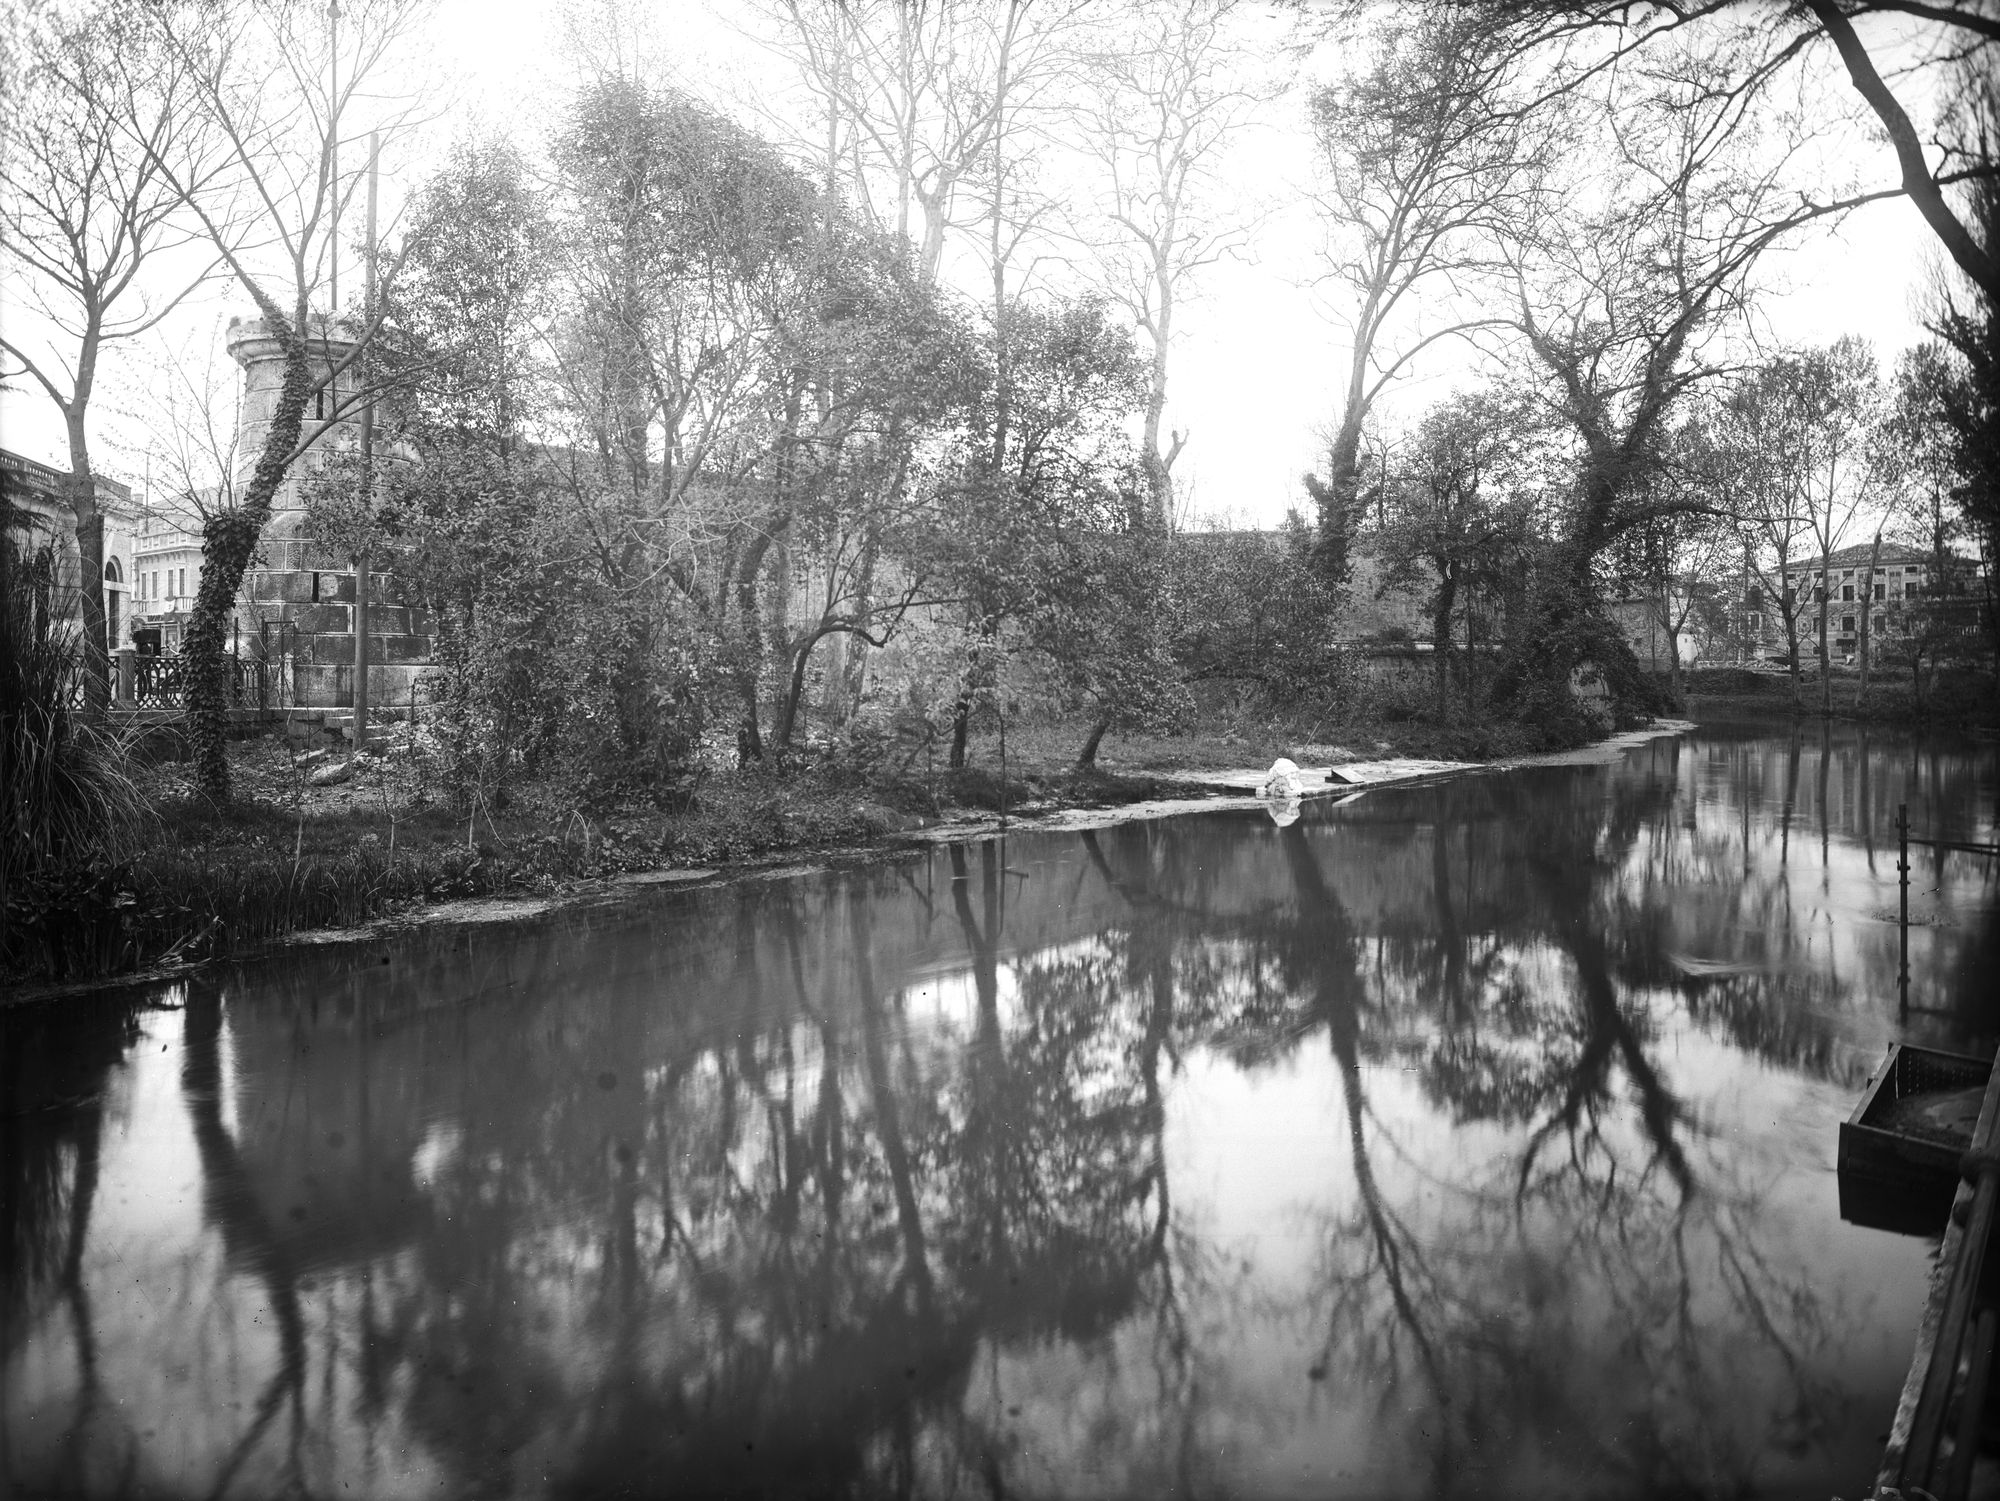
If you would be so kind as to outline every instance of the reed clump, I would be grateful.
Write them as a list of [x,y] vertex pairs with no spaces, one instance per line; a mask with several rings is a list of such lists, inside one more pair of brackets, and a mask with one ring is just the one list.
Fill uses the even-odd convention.
[[84,672],[81,643],[61,609],[49,552],[24,555],[10,544],[0,541],[0,974],[14,968],[21,951],[43,948],[49,925],[63,923],[68,908],[116,900],[105,889],[106,874],[137,848],[151,819],[135,781],[126,747],[109,726],[76,710],[83,700]]

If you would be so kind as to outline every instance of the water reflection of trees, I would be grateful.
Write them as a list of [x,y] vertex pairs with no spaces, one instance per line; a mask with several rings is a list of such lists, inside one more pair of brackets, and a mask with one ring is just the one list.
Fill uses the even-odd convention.
[[[1324,1337],[1307,1376],[1372,1405],[1374,1422],[1397,1429],[1436,1492],[1449,1491],[1474,1454],[1508,1466],[1515,1485],[1544,1463],[1553,1475],[1650,1493],[1754,1485],[1772,1444],[1809,1448],[1840,1415],[1830,1384],[1812,1363],[1829,1330],[1807,1273],[1774,1266],[1755,1238],[1754,1186],[1701,1141],[1654,1057],[1659,1031],[1652,1007],[1699,996],[1744,1017],[1744,980],[1690,985],[1662,961],[1663,928],[1617,873],[1636,840],[1659,822],[1670,784],[1611,780],[1601,805],[1586,800],[1524,818],[1505,785],[1488,786],[1461,823],[1439,818],[1432,829],[1427,923],[1405,907],[1370,935],[1355,923],[1325,862],[1344,853],[1339,833],[1296,823],[1279,836],[1295,905],[1281,916],[1246,910],[1234,927],[1255,934],[1252,995],[1274,971],[1292,1004],[1267,1011],[1285,1048],[1323,1031],[1342,1081],[1353,1199],[1323,1224],[1324,1248],[1307,1305]],[[1429,1169],[1412,1194],[1410,1153],[1371,1103],[1371,1061],[1413,1060],[1424,1095],[1459,1125],[1511,1126],[1510,1147],[1458,1174]],[[1170,921],[1183,908],[1172,893],[1147,888],[1136,910]],[[1745,1365],[1770,1374],[1769,1407],[1744,1408]],[[1375,1157],[1390,1142],[1399,1193],[1385,1190]],[[1589,1378],[1610,1364],[1622,1372],[1610,1390]]]
[[[98,1192],[107,1102],[115,1071],[137,1034],[137,1007],[129,994],[56,1006],[0,1007],[0,1372],[37,1333],[47,1335],[58,1305],[65,1316],[75,1369],[75,1389],[48,1483],[64,1492],[84,1489],[94,1473],[129,1471],[130,1448],[101,1429],[105,1406],[98,1359],[99,1334],[82,1266]],[[11,1443],[0,1443],[0,1490],[8,1487]]]

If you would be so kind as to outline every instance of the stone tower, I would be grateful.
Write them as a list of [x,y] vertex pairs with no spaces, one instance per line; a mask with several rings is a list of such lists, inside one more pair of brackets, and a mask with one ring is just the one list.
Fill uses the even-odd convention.
[[[239,596],[240,636],[278,669],[273,701],[300,707],[353,707],[355,573],[353,559],[332,553],[311,535],[311,520],[305,509],[304,484],[332,455],[359,448],[359,414],[341,420],[293,466],[274,498],[273,513]],[[418,695],[415,683],[431,665],[433,644],[429,620],[410,604],[392,559],[373,560],[369,596],[369,690],[372,719],[406,714]],[[245,482],[261,453],[283,379],[283,348],[259,319],[232,318],[227,331],[226,347],[245,373],[238,434],[239,483]],[[354,349],[350,324],[320,322],[307,345],[318,374],[325,375]],[[305,410],[306,433],[338,407],[331,385]],[[340,391],[351,391],[356,383],[352,370],[340,377]]]

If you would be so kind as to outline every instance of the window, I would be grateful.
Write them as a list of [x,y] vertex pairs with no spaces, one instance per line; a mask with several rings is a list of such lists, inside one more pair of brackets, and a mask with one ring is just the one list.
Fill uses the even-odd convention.
[[1855,590],[1853,584],[1848,584],[1842,586],[1842,598],[1843,602],[1852,602],[1855,597]]
[[1814,590],[1814,603],[1824,603],[1827,599],[1827,590],[1823,587],[1819,587]]
[[1873,588],[1873,598],[1878,601],[1886,599],[1886,585],[1880,582],[1876,582]]
[[1855,617],[1851,615],[1847,615],[1842,617],[1841,631],[1845,634],[1852,634],[1855,629]]

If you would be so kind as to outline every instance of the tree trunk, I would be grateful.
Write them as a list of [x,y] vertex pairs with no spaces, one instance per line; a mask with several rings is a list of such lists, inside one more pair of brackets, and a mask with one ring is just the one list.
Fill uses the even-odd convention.
[[955,771],[964,769],[967,763],[967,752],[972,701],[969,696],[960,696],[954,707],[951,741],[947,769]]
[[[840,668],[829,695],[831,716],[836,724],[844,725],[859,707],[864,693],[870,642],[857,635],[850,635],[846,640]],[[872,618],[874,582],[880,549],[877,531],[871,526],[865,541],[856,589],[854,618],[865,621]]]
[[772,738],[780,753],[790,749],[804,692],[809,661],[815,646],[823,637],[815,631],[806,635],[792,651],[786,691],[780,703]]
[[1451,621],[1457,590],[1456,568],[1448,566],[1441,573],[1433,607],[1432,638],[1437,684],[1437,696],[1440,715],[1447,709],[1449,700],[1449,674],[1452,648]]
[[264,292],[250,288],[270,332],[285,351],[284,373],[263,447],[242,500],[236,508],[211,515],[203,526],[203,570],[182,646],[186,675],[186,705],[198,786],[210,799],[225,803],[231,795],[225,747],[226,714],[229,697],[229,660],[225,652],[225,625],[297,443],[312,380],[304,329],[307,316],[302,301],[295,326]]
[[770,531],[760,528],[747,549],[736,581],[738,622],[734,676],[742,711],[739,733],[739,757],[741,761],[762,760],[764,751],[759,721],[759,679],[761,674],[763,646],[757,576],[771,541]]
[[1784,615],[1787,641],[1787,662],[1792,708],[1795,714],[1803,710],[1803,689],[1796,612]]
[[1818,588],[1817,635],[1817,653],[1821,679],[1821,717],[1830,717],[1831,705],[1830,658],[1828,640],[1828,630],[1832,583],[1826,575],[1823,552],[1822,581]]
[[78,596],[83,624],[84,712],[88,720],[103,721],[110,701],[109,672],[110,653],[104,595],[104,521],[97,503],[96,482],[88,449],[85,415],[88,391],[81,379],[77,396],[64,412],[71,469],[67,491],[78,552]]
[[1096,721],[1078,755],[1076,763],[1079,769],[1094,768],[1101,741],[1111,725],[1112,720],[1110,714],[1104,714]]
[[1871,669],[1873,599],[1874,577],[1878,566],[1881,547],[1881,533],[1878,529],[1874,537],[1867,568],[1862,581],[1859,644],[1859,678],[1855,699],[1855,709],[1860,710],[1868,691]]
[[1156,265],[1155,282],[1161,302],[1153,324],[1154,345],[1150,367],[1141,449],[1141,459],[1147,485],[1146,507],[1143,516],[1131,518],[1133,531],[1151,529],[1164,533],[1167,527],[1171,495],[1171,468],[1180,448],[1177,440],[1170,452],[1161,452],[1160,437],[1167,392],[1169,343],[1173,311],[1171,275]]

